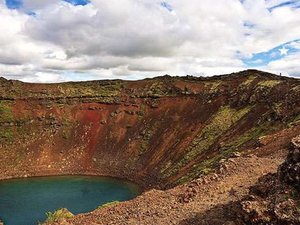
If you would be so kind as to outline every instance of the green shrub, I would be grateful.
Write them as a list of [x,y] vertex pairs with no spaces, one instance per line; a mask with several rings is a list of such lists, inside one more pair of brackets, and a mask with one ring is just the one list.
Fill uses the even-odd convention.
[[46,214],[47,218],[45,222],[46,223],[59,222],[60,220],[70,218],[74,216],[69,210],[68,212],[68,209],[63,208],[58,210],[57,210],[52,213],[53,212],[47,212]]

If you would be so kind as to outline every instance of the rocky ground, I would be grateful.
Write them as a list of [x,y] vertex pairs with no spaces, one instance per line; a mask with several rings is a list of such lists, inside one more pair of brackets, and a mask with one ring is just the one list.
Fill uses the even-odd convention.
[[300,177],[299,169],[300,161],[300,136],[293,138],[289,147],[289,153],[286,160],[279,168],[277,173],[270,173],[260,178],[257,184],[250,189],[250,194],[243,199],[240,204],[240,211],[238,211],[238,215],[248,224],[280,224],[284,225],[287,224],[293,225],[300,224]]
[[[278,167],[284,162],[289,148],[290,153],[286,162],[280,168],[281,173],[286,174],[286,170],[290,171],[296,163],[290,162],[292,158],[295,159],[295,154],[299,155],[299,148],[293,148],[293,144],[288,144],[293,136],[300,134],[300,127],[296,127],[279,132],[274,136],[265,137],[265,140],[261,140],[261,147],[254,149],[250,149],[242,155],[236,154],[226,161],[222,160],[218,169],[216,172],[199,178],[187,184],[179,186],[165,191],[157,190],[150,190],[133,200],[116,204],[96,210],[90,213],[78,215],[70,219],[65,219],[54,224],[69,225],[74,224],[78,225],[123,224],[131,224],[150,225],[167,224],[190,225],[194,224],[201,225],[212,225],[225,224],[229,225],[248,224],[299,224],[299,214],[297,202],[292,197],[297,198],[297,190],[287,185],[282,183],[277,172]],[[294,179],[299,179],[297,175]],[[291,182],[295,184],[294,180]]]

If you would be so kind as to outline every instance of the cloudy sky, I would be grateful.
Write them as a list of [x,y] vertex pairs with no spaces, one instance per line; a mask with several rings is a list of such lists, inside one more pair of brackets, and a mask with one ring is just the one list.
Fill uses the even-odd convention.
[[119,79],[138,79],[165,74],[207,76],[238,71],[248,68],[255,68],[291,76],[300,76],[300,0],[186,0],[48,0],[0,0],[0,75],[10,79],[17,79],[29,82],[59,82],[68,80]]

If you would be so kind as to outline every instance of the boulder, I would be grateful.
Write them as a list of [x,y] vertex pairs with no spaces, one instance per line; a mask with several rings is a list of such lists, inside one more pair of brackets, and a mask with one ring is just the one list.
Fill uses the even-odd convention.
[[280,166],[279,171],[279,176],[282,181],[296,188],[299,193],[300,189],[300,136],[296,136],[298,137],[293,138],[290,144],[289,151],[289,153],[285,162]]

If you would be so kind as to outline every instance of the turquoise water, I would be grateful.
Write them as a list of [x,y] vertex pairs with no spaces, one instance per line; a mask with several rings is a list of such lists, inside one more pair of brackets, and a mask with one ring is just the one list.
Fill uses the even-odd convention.
[[37,225],[39,221],[43,222],[46,218],[45,212],[54,211],[60,208],[67,208],[74,214],[82,213],[91,211],[95,209],[99,206],[108,202],[115,201],[122,201],[131,199],[135,197],[139,194],[139,190],[137,186],[131,183],[110,178],[87,176],[58,176],[54,177],[46,177],[15,179],[4,181],[0,181],[0,219],[7,225]]

